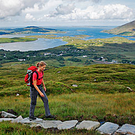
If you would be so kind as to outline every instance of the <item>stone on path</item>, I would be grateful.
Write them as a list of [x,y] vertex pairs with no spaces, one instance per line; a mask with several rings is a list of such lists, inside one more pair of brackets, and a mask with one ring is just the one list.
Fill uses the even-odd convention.
[[115,135],[120,134],[130,134],[135,135],[135,125],[125,124],[121,127],[121,128],[116,131]]
[[63,123],[57,126],[59,127],[56,127],[60,130],[65,129],[70,129],[74,127],[75,127],[78,122],[77,120],[70,120],[72,121],[67,121],[61,122]]
[[119,126],[120,125],[109,122],[106,122],[106,123],[99,127],[97,130],[98,131],[102,134],[109,134],[110,135],[114,133],[119,127]]
[[34,123],[30,125],[31,128],[36,127],[42,127],[41,124],[38,124]]
[[1,114],[2,117],[7,118],[15,118],[18,117],[10,113],[8,113],[4,111],[2,111]]
[[90,121],[86,120],[88,121],[85,120],[83,121],[75,127],[78,129],[81,129],[94,130],[100,126],[100,123],[96,121]]
[[0,118],[0,122],[7,121],[11,121],[15,119],[13,118]]
[[57,128],[58,126],[58,125],[62,124],[62,121],[58,120],[47,120],[43,121],[41,124],[40,122],[41,126],[45,129],[50,128]]
[[21,115],[15,119],[10,122],[14,123],[18,123],[23,120],[23,117]]
[[74,87],[78,87],[79,86],[75,84],[71,85]]
[[22,120],[18,122],[24,124],[39,123],[44,121],[42,120],[44,119],[36,118],[36,120],[34,120],[30,121],[29,118],[29,117],[25,118]]

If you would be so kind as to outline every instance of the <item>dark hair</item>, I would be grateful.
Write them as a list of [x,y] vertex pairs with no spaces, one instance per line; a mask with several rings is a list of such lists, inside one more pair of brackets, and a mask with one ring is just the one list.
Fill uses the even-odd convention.
[[47,64],[43,61],[39,61],[41,62],[38,62],[36,66],[37,66],[37,67],[46,65]]

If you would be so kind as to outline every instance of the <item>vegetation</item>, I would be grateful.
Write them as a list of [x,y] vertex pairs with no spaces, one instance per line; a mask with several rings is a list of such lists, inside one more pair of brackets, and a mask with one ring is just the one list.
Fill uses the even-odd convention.
[[115,28],[110,30],[105,30],[102,32],[107,32],[108,33],[117,35],[130,36],[135,36],[135,21],[131,21],[133,22],[130,22],[121,26]]
[[[130,89],[135,90],[135,82],[134,78],[135,74],[135,66],[127,64],[115,64],[107,65],[101,64],[99,65],[95,65],[79,67],[71,67],[51,68],[47,67],[44,76],[45,84],[46,82],[47,92],[51,113],[58,117],[56,118],[63,121],[68,120],[77,119],[78,121],[87,120],[92,120],[101,122],[105,121],[109,121],[117,123],[120,125],[125,124],[123,123],[135,124],[135,115],[134,117],[135,109],[134,110],[135,102],[135,93]],[[29,92],[29,86],[25,85],[24,78],[27,68],[31,65],[27,65],[19,63],[8,63],[1,66],[0,71],[0,100],[1,104],[0,107],[0,111],[5,110],[12,109],[18,113],[18,116],[21,115],[28,118],[30,101]],[[68,131],[66,130],[60,131],[53,129],[45,130],[36,128],[32,129],[25,126],[7,123],[8,122],[2,122],[0,125],[0,130],[3,134],[8,132],[12,134],[22,134],[25,132],[27,135],[30,132],[34,134],[37,129],[39,134],[45,133],[48,134],[83,134],[99,134],[94,131],[90,131],[82,130],[78,131],[75,129]],[[44,114],[43,103],[38,97],[38,100],[35,112],[36,117],[43,118]],[[20,96],[16,96],[17,93]]]
[[74,129],[70,130],[66,131],[68,130],[64,130],[50,129],[43,129],[39,127],[35,128],[29,128],[29,126],[25,125],[11,123],[7,122],[2,122],[4,123],[0,123],[0,133],[3,135],[7,134],[10,135],[44,135],[42,134],[49,135],[73,135],[71,134],[78,135],[82,135],[80,134],[86,135],[90,134],[91,135],[101,135],[95,131],[78,130]]
[[[6,41],[12,42],[16,42],[30,40],[35,40],[39,38],[61,39],[68,44],[45,50],[24,52],[16,51],[10,51],[0,50],[0,111],[7,111],[8,109],[12,109],[20,115],[24,117],[28,117],[30,104],[29,87],[25,84],[24,79],[27,69],[30,65],[35,65],[38,61],[42,60],[47,63],[47,67],[45,71],[44,78],[46,86],[50,109],[53,115],[57,116],[57,119],[62,121],[76,119],[79,121],[88,120],[92,120],[101,122],[110,121],[122,125],[126,123],[131,124],[135,124],[135,86],[135,60],[134,56],[135,52],[135,42],[124,38],[118,37],[103,39],[83,40],[88,35],[80,35],[73,37],[58,37],[55,35],[43,35],[39,36],[36,36],[21,38],[6,39]],[[7,122],[0,122],[0,134],[7,134],[17,135],[24,134],[45,134],[50,135],[57,134],[70,135],[74,134],[79,135],[83,134],[85,135],[89,134],[98,135],[97,131],[76,130],[76,129],[60,131],[56,129],[30,128],[26,125],[14,124]],[[43,118],[45,113],[42,101],[38,97],[35,113],[35,117]],[[28,27],[26,31],[27,33],[30,28],[34,33],[38,29],[34,27]],[[114,60],[114,64],[112,64]],[[101,63],[103,64],[96,64]]]
[[[31,64],[35,62],[43,59],[47,61],[48,64],[52,67],[74,66],[84,66],[93,64],[98,63],[102,63],[106,62],[106,64],[115,63],[124,63],[135,64],[135,60],[134,56],[135,52],[135,41],[132,41],[125,38],[119,37],[110,38],[104,39],[96,39],[86,40],[80,39],[80,36],[75,37],[63,37],[63,40],[67,42],[69,42],[65,45],[49,49],[38,51],[30,51],[26,52],[14,51],[10,51],[0,50],[0,64],[4,63],[13,62],[23,61],[23,63],[31,63]],[[34,36],[34,38],[62,38],[62,37],[58,37],[49,35],[50,36]]]
[[2,43],[6,43],[19,42],[26,42],[33,41],[37,40],[37,38],[33,38],[21,37],[16,37],[12,38],[0,38],[0,45]]
[[[82,67],[71,67],[53,68],[51,69],[47,68],[45,72],[45,81],[47,86],[48,92],[48,94],[55,94],[53,95],[62,94],[66,94],[74,92],[83,92],[93,94],[122,93],[129,92],[127,88],[127,87],[131,87],[133,90],[135,87],[134,82],[135,84],[134,76],[135,66],[131,65],[119,64],[112,64],[110,65],[94,65]],[[24,81],[24,77],[26,73],[27,69],[30,65],[21,64],[17,63],[11,63],[11,65],[9,64],[4,64],[0,69],[0,77],[1,75],[0,82],[1,86],[0,91],[0,96],[8,95],[14,95],[18,93],[21,94],[29,94],[29,87],[27,87]],[[74,84],[78,85],[78,87],[73,87]]]

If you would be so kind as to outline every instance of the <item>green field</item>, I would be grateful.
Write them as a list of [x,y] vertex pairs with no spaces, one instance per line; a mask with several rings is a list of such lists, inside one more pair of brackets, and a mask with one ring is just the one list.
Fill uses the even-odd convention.
[[[77,49],[81,49],[85,51],[85,53],[81,53],[85,55],[85,54],[89,56],[88,58],[92,59],[96,57],[98,58],[103,57],[104,57],[106,61],[110,62],[113,60],[117,60],[115,61],[122,62],[122,64],[125,60],[128,64],[128,62],[135,61],[135,41],[131,40],[126,39],[128,38],[120,37],[115,37],[103,39],[96,39],[84,40],[83,38],[87,37],[89,35],[81,35],[73,37],[66,36],[62,37],[58,37],[55,35],[42,35],[38,36],[27,36],[30,37],[39,38],[56,39],[62,39],[62,40],[67,42],[65,48],[72,46]],[[53,48],[59,50],[63,50],[64,47],[60,46],[60,47]],[[52,48],[52,52],[53,50]]]
[[[53,115],[57,116],[57,119],[62,121],[76,119],[79,121],[85,120],[106,121],[110,121],[121,125],[125,123],[135,124],[135,101],[135,93],[129,90],[127,87],[130,87],[134,92],[135,88],[135,78],[134,80],[135,72],[135,66],[127,64],[114,64],[108,65],[102,64],[78,67],[72,67],[50,68],[48,66],[46,72],[45,70],[44,78],[47,89],[47,93],[49,101],[50,110]],[[24,78],[27,69],[30,65],[22,64],[17,62],[15,63],[11,63],[3,64],[0,70],[0,111],[7,111],[8,109],[12,109],[24,117],[28,117],[29,113],[30,100],[29,93],[29,87],[25,85]],[[26,126],[8,123],[9,122],[2,122],[0,125],[0,132],[4,134],[9,131],[9,134],[17,135],[20,134],[29,134],[31,131],[34,135],[37,130],[38,130],[36,134],[73,134],[99,134],[95,131],[88,131],[84,130],[78,131],[75,129],[69,131],[67,130],[59,131],[39,129],[35,129],[29,128]],[[42,101],[38,97],[37,105],[35,111],[35,116],[43,119],[44,113],[44,109]],[[17,92],[21,96],[16,97]]]
[[37,40],[37,38],[33,38],[21,37],[15,37],[13,38],[0,38],[0,45],[2,43],[6,43],[19,42],[28,42]]

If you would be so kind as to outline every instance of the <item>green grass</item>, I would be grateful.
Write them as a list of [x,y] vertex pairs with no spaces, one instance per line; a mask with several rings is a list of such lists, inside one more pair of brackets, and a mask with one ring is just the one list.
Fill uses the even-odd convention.
[[[50,95],[51,98],[57,99],[55,103],[51,103],[55,105],[60,109],[66,109],[62,114],[62,118],[59,118],[64,120],[68,115],[73,117],[74,116],[78,117],[81,115],[88,116],[87,111],[91,115],[96,113],[100,117],[112,112],[116,114],[121,115],[128,115],[128,112],[123,111],[122,109],[118,108],[112,111],[108,109],[112,106],[111,101],[114,103],[113,98],[114,94],[120,96],[127,94],[130,98],[130,91],[126,88],[129,87],[134,90],[135,88],[135,82],[134,78],[135,72],[135,66],[126,64],[115,64],[111,65],[94,65],[82,67],[69,67],[57,68],[49,69],[45,71],[44,78],[47,89],[47,95]],[[27,97],[29,96],[29,86],[25,85],[24,78],[27,68],[30,66],[17,63],[12,63],[10,64],[4,64],[0,71],[0,77],[1,75],[0,82],[1,86],[0,89],[0,97],[6,96],[10,97],[9,96],[13,95],[14,96],[18,93]],[[81,102],[77,102],[77,105],[70,101],[73,97],[77,98],[72,100],[80,99],[77,101],[83,101],[83,100],[88,102],[87,98],[90,97],[90,101],[88,104],[93,102],[92,96],[97,97],[94,101],[96,101],[99,106],[91,105],[90,110],[88,108],[83,108],[83,106],[85,107],[88,105]],[[97,101],[102,98],[104,98],[104,103],[108,103],[108,100],[110,105],[107,109],[107,113],[104,107],[101,108],[101,100]],[[28,109],[23,108],[22,111],[26,110],[24,116],[27,116],[29,111],[28,107],[29,107],[29,100],[26,104],[23,100],[24,105],[18,105],[21,106],[26,107]],[[77,112],[80,103],[80,110],[82,107],[84,112],[80,111],[76,114],[71,114],[71,112]],[[16,110],[17,108],[15,105],[16,100],[12,103]],[[1,103],[1,110],[5,106],[5,102],[3,102],[3,107]],[[57,110],[53,114],[59,114],[62,110],[60,112]],[[110,100],[106,97],[110,96],[107,94],[111,94]],[[18,112],[23,113],[19,109]],[[129,111],[129,115],[133,113]],[[17,104],[19,99],[17,97]],[[60,108],[59,104],[63,106]],[[93,111],[91,107],[94,106]],[[72,86],[75,84],[77,87]],[[60,99],[64,96],[63,100]],[[123,101],[122,104],[126,104]],[[131,110],[135,110],[132,107]],[[23,103],[19,101],[20,104]],[[69,97],[69,102],[68,100]],[[9,103],[11,102],[6,102]],[[102,105],[105,106],[107,105]]]
[[[116,115],[117,117],[117,123],[120,124],[119,119],[123,116],[129,116],[127,117],[134,115],[135,111],[134,107],[135,105],[135,101],[134,103],[135,97],[135,93],[115,94],[89,94],[85,93],[80,93],[65,94],[53,96],[55,95],[50,95],[48,96],[50,109],[51,113],[56,116],[58,120],[62,120],[63,121],[67,120],[76,119],[79,121],[86,120],[95,120],[97,121],[101,119],[103,120],[105,116],[112,115]],[[9,97],[1,97],[0,102],[1,102],[0,111],[4,110],[5,112],[9,109],[11,109],[15,110],[18,114],[18,115],[22,115],[23,117],[27,117],[29,116],[30,98],[31,97],[18,96],[20,97],[11,96],[7,96]],[[45,112],[42,100],[38,98],[36,107],[35,112],[35,116],[42,118],[45,114]],[[131,119],[129,119],[128,123],[135,124],[135,121],[131,121]],[[95,116],[99,119],[94,119],[93,116]],[[11,101],[13,102],[8,102]]]
[[[134,65],[122,64],[113,64],[109,65],[95,65],[80,67],[69,67],[55,68],[49,69],[45,71],[44,79],[48,90],[48,94],[52,94],[56,95],[59,94],[77,92],[75,93],[82,92],[94,94],[100,93],[98,94],[107,93],[123,93],[128,92],[130,91],[126,88],[129,87],[134,90],[135,88],[135,82],[134,78],[135,72],[135,67]],[[28,95],[29,91],[29,87],[25,85],[24,79],[27,69],[30,65],[20,64],[18,63],[14,64],[12,63],[10,67],[8,64],[2,65],[4,66],[0,68],[0,96],[9,95],[14,95],[18,93],[20,94],[24,94]],[[79,87],[73,87],[73,84],[75,84]]]
[[[77,62],[70,60],[72,57],[73,56],[65,56],[64,59],[64,61],[62,61],[65,67],[66,66],[71,66],[69,67],[74,66],[81,67],[86,66],[85,61],[89,58],[83,58],[82,56],[74,57],[77,58],[81,61],[79,62]],[[61,62],[54,59],[52,60],[45,60],[49,67],[61,67]],[[89,63],[88,64],[88,65],[93,64],[93,62]]]
[[[77,119],[79,121],[87,120],[100,121],[108,121],[123,125],[124,123],[135,124],[135,108],[134,110],[135,102],[135,93],[130,91],[126,88],[129,87],[133,90],[135,90],[135,78],[134,80],[135,72],[135,66],[127,64],[111,64],[109,65],[99,64],[97,65],[86,66],[78,67],[70,67],[52,68],[50,69],[47,65],[47,69],[44,73],[44,78],[47,89],[46,95],[48,95],[49,103],[51,114],[57,116],[57,119],[62,121],[69,120]],[[30,65],[23,64],[15,62],[17,63],[11,63],[3,64],[0,70],[0,111],[7,111],[8,109],[12,109],[20,115],[24,117],[28,117],[29,115],[30,99],[29,94],[29,87],[25,85],[24,79],[27,69]],[[38,130],[37,134],[99,134],[94,131],[88,131],[84,130],[78,131],[76,129],[59,131],[54,129],[45,130],[36,128],[32,129],[22,125],[13,124],[6,122],[2,122],[0,125],[0,132],[3,134],[8,134],[7,132],[14,135],[19,134],[28,134],[31,132],[33,135]],[[45,114],[43,103],[39,97],[38,99],[35,111],[35,116],[42,118]],[[17,92],[21,96],[16,97]],[[73,84],[78,85],[74,88]]]
[[6,135],[4,134],[9,135],[44,135],[42,134],[49,135],[74,135],[72,134],[77,135],[89,135],[87,134],[94,135],[101,135],[95,131],[79,130],[74,129],[70,130],[65,130],[49,129],[43,129],[39,127],[35,128],[29,128],[29,126],[25,125],[18,124],[6,122],[2,122],[1,124],[0,122],[0,131],[1,135]]
[[37,40],[37,38],[33,38],[21,37],[16,37],[12,38],[0,38],[0,45],[2,43],[6,43],[19,42],[26,42],[33,41]]

